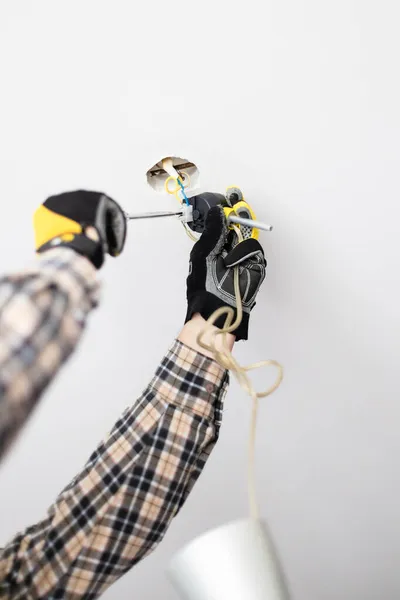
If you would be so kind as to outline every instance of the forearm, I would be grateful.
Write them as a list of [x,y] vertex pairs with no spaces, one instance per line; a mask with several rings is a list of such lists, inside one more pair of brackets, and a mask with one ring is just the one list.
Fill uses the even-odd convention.
[[2,455],[36,404],[42,392],[74,348],[80,338],[88,314],[96,303],[98,288],[95,269],[86,259],[69,249],[54,249],[43,254],[32,267],[20,273],[2,278],[0,283],[0,456]]
[[152,381],[132,408],[127,409],[115,425],[110,434],[91,456],[85,468],[60,495],[44,520],[17,537],[4,549],[0,559],[0,596],[16,599],[27,597],[26,577],[32,581],[29,591],[36,598],[47,598],[51,595],[58,598],[96,598],[114,581],[150,552],[162,539],[171,521],[183,503],[200,473],[217,439],[222,415],[222,404],[229,376],[218,364],[177,340],[161,362]]

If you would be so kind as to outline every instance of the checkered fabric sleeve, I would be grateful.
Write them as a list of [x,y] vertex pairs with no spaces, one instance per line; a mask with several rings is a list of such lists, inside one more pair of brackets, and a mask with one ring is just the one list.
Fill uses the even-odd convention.
[[0,555],[0,599],[93,599],[99,597],[111,584],[152,551],[162,539],[170,523],[182,505],[199,475],[218,437],[222,414],[222,404],[228,382],[228,374],[214,361],[176,341],[159,365],[154,377],[137,402],[123,413],[111,432],[92,455],[84,468],[58,497],[45,519],[14,538]]
[[40,256],[32,267],[20,273],[0,279],[0,456],[2,456],[36,404],[41,393],[71,352],[80,338],[88,313],[96,305],[99,285],[96,279],[96,270],[87,259],[69,249],[62,248],[49,251]]

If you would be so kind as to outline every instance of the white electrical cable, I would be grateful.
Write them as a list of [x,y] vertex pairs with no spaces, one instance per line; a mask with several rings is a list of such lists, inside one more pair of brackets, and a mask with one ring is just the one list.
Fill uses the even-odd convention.
[[[252,518],[257,519],[259,514],[256,491],[255,474],[255,444],[258,407],[258,400],[272,394],[279,386],[283,378],[283,368],[277,361],[270,359],[257,362],[247,366],[240,365],[228,348],[226,335],[235,331],[242,321],[243,311],[239,277],[239,267],[234,267],[234,284],[237,312],[237,317],[234,321],[234,309],[228,306],[217,309],[207,320],[204,328],[197,337],[197,343],[203,348],[213,353],[215,359],[222,367],[231,371],[244,391],[252,398],[252,409],[248,453],[248,491],[250,514]],[[278,371],[277,377],[273,385],[263,392],[256,392],[247,372],[256,369],[273,365]],[[226,316],[224,327],[220,330],[212,327],[219,318],[224,315]],[[217,348],[216,340],[218,336],[222,336],[222,350]],[[239,228],[233,227],[238,237],[239,244],[243,239]],[[212,335],[210,344],[205,343],[203,339],[208,332]]]

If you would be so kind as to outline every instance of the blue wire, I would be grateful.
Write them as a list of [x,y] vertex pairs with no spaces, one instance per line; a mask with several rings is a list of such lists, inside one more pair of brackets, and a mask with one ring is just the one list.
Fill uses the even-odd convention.
[[183,183],[181,181],[179,177],[177,180],[179,185],[180,185],[183,197],[185,201],[187,206],[191,205],[190,204],[185,192]]

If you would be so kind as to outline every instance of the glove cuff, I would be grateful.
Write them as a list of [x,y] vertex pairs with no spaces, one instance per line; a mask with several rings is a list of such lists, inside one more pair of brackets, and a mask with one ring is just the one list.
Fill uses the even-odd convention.
[[[207,319],[219,308],[227,306],[227,304],[219,299],[211,293],[205,291],[196,294],[192,297],[188,297],[188,306],[185,323],[191,319],[194,314],[198,313],[205,319]],[[236,337],[236,341],[248,339],[249,313],[243,312],[242,321],[237,329],[232,332]],[[224,327],[225,320],[225,316],[221,316],[215,323],[215,326],[221,329]],[[234,310],[236,319],[236,309],[232,307]]]
[[63,240],[62,237],[58,237],[54,238],[37,249],[37,252],[41,253],[54,248],[64,247],[71,248],[91,261],[94,266],[98,269],[101,267],[104,261],[104,249],[101,241],[95,241],[82,234],[74,236],[72,240]]

